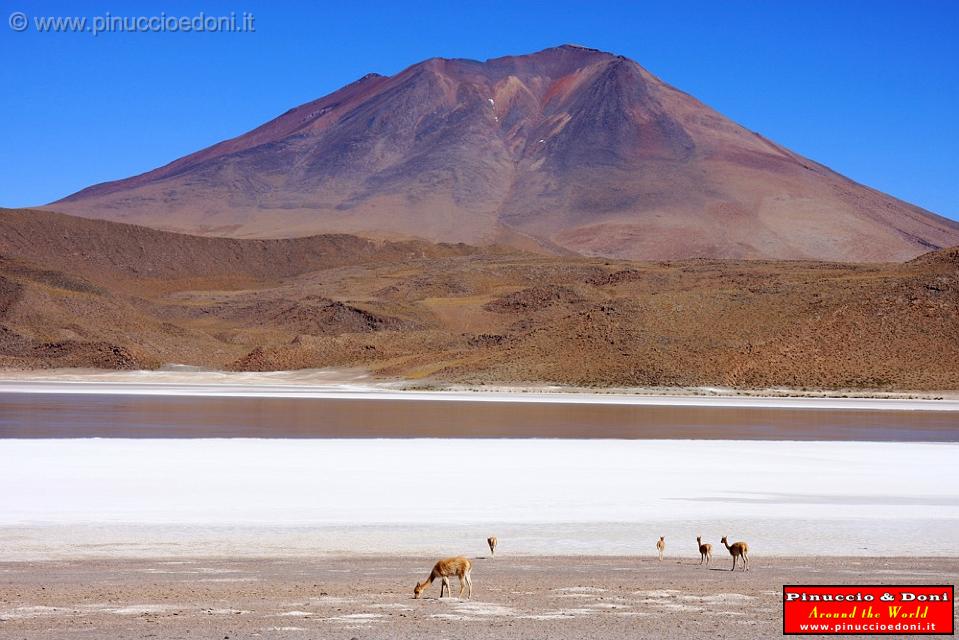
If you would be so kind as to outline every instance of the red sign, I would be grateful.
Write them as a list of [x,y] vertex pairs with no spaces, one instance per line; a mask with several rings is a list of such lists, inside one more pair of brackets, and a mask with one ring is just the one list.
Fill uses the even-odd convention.
[[826,635],[954,635],[954,587],[950,585],[942,586],[920,585],[863,586],[843,585],[788,585],[783,587],[783,634]]

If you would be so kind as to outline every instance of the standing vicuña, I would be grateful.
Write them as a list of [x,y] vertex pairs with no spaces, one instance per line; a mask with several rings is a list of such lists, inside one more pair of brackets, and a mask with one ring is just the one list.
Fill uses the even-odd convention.
[[495,556],[495,549],[497,545],[497,540],[496,536],[491,536],[487,538],[488,545],[490,549],[492,556]]
[[451,595],[449,578],[454,575],[458,577],[460,582],[460,588],[459,597],[463,596],[464,588],[468,588],[467,599],[471,598],[472,585],[470,576],[471,562],[467,558],[460,556],[440,560],[434,566],[428,578],[422,582],[417,584],[414,590],[414,598],[418,598],[425,589],[432,584],[435,579],[441,578],[441,591],[440,596],[442,599],[445,589],[446,595]]
[[656,547],[658,551],[659,560],[662,561],[664,556],[665,546],[665,540],[664,536],[660,536],[660,537],[656,544]]
[[701,566],[704,562],[708,565],[711,559],[711,555],[712,545],[709,543],[702,543],[701,536],[697,536],[697,542],[700,554],[701,554]]
[[731,555],[733,560],[733,564],[731,571],[736,569],[737,558],[741,556],[743,560],[743,570],[748,572],[748,544],[742,541],[736,542],[731,545],[728,543],[726,535],[720,540],[724,544]]

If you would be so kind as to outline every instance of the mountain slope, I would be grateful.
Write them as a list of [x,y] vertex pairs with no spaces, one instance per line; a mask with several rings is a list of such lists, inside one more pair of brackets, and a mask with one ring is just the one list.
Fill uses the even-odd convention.
[[135,369],[175,362],[218,369],[283,370],[303,368],[360,367],[384,377],[469,383],[557,383],[584,386],[693,386],[859,388],[943,390],[959,388],[959,248],[931,252],[907,263],[878,264],[766,261],[633,262],[603,258],[560,257],[418,241],[387,243],[340,235],[281,240],[252,240],[188,236],[40,211],[0,209],[0,368],[89,367]]
[[484,61],[430,59],[389,78],[372,74],[323,98],[291,110],[259,128],[136,177],[89,187],[49,206],[56,211],[185,232],[240,237],[285,237],[335,232],[390,238],[412,237],[479,244],[501,242],[528,249],[645,259],[720,258],[798,258],[870,261],[908,259],[929,250],[959,244],[959,224],[853,182],[734,123],[688,95],[660,81],[633,61],[604,52],[566,45],[532,54]]

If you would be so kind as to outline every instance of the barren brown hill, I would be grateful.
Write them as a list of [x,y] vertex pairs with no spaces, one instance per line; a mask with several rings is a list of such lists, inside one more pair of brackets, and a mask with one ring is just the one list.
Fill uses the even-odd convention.
[[182,363],[221,368],[260,370],[359,366],[380,375],[414,380],[495,383],[547,382],[587,386],[720,385],[755,388],[768,386],[939,390],[959,388],[959,248],[933,252],[906,263],[860,264],[772,261],[725,261],[643,262],[535,254],[426,243],[382,243],[342,236],[273,241],[197,238],[119,224],[30,211],[0,211],[0,366],[27,368],[65,366],[136,368]]
[[0,257],[35,260],[47,267],[84,275],[113,283],[130,283],[136,287],[216,279],[224,281],[273,280],[315,270],[344,265],[474,253],[477,249],[465,245],[437,244],[420,241],[383,242],[342,234],[331,234],[287,239],[237,240],[172,233],[139,226],[79,218],[37,210],[0,208]]
[[474,244],[507,243],[520,248],[637,259],[734,258],[816,259],[850,261],[906,260],[933,249],[959,244],[958,224],[854,182],[735,123],[623,57],[581,47],[563,46],[532,54],[488,60],[430,59],[389,78],[372,74],[329,95],[293,109],[254,130],[135,177],[93,186],[48,206],[57,211],[184,232],[235,237],[288,237],[335,232],[391,239],[412,237]]

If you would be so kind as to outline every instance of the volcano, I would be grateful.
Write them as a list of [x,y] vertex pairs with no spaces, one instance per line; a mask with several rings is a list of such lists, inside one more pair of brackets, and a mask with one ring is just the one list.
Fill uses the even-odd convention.
[[739,125],[626,58],[593,49],[566,45],[534,53],[486,60],[429,59],[390,77],[370,74],[322,98],[290,110],[262,126],[141,175],[92,186],[45,207],[59,212],[194,234],[249,238],[297,237],[320,233],[348,233],[390,240],[417,238],[435,241],[507,245],[545,253],[659,260],[705,258],[877,261],[907,260],[927,251],[959,244],[959,224],[850,180]]

